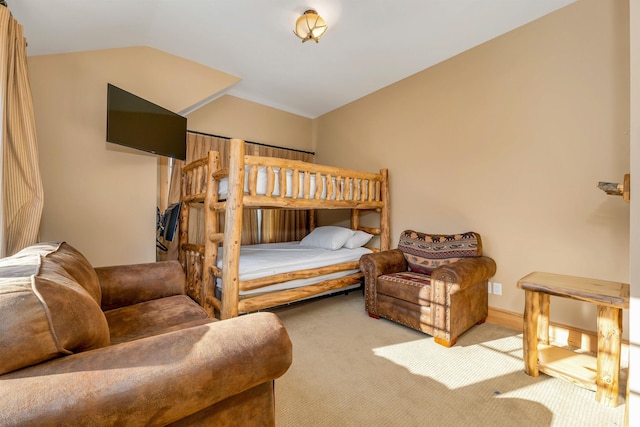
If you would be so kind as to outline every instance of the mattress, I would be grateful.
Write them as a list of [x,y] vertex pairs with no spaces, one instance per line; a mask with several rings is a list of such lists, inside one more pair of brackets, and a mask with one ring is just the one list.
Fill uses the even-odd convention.
[[[240,250],[239,275],[239,281],[251,280],[294,271],[317,268],[350,261],[358,261],[362,255],[373,252],[370,249],[363,247],[353,249],[343,248],[336,250],[330,250],[308,246],[303,246],[296,242],[265,244],[242,246]],[[286,289],[299,287],[345,276],[358,272],[358,268],[305,279],[299,279],[247,291],[240,291],[240,296],[246,296]],[[218,262],[218,268],[222,263],[222,255],[220,252]],[[221,280],[217,279],[217,288],[221,287]]]
[[[267,167],[258,167],[256,187],[256,193],[259,195],[266,195],[267,189]],[[331,177],[332,185],[332,192],[327,196],[327,187],[326,183],[327,177],[321,174],[321,192],[320,199],[336,200],[337,188],[337,181],[336,177]],[[368,180],[358,180],[350,181],[349,188],[343,190],[339,200],[344,200],[344,195],[345,191],[355,191],[356,199],[360,193],[360,186],[363,185],[368,192]],[[292,169],[285,169],[286,179],[286,187],[284,197],[291,198],[293,191],[292,181],[294,181]],[[272,196],[277,197],[281,197],[280,180],[280,174],[281,170],[278,168],[273,168],[274,174],[274,189]],[[228,178],[224,178],[219,181],[219,199],[225,199],[228,191]],[[317,189],[317,174],[310,174],[310,194],[313,198]],[[302,172],[297,176],[299,181],[297,198],[303,198],[304,180],[304,174]],[[249,193],[249,176],[250,166],[245,166],[244,193]],[[339,183],[344,189],[344,179],[340,179]]]

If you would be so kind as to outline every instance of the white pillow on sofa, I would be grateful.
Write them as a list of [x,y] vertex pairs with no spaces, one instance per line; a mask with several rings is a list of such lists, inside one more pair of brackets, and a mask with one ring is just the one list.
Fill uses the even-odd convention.
[[365,232],[361,230],[357,230],[347,241],[344,245],[345,248],[354,249],[363,246],[367,243],[372,239],[373,235]]
[[342,247],[354,233],[354,231],[345,227],[331,226],[324,226],[316,228],[312,231],[300,241],[300,245],[315,247],[331,250],[336,250]]

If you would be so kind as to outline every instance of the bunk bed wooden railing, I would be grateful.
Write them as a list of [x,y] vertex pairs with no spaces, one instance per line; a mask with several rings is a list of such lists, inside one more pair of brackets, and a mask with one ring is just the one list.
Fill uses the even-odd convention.
[[[351,209],[351,228],[380,236],[380,250],[389,250],[389,202],[387,169],[383,169],[377,174],[278,158],[244,155],[244,141],[232,139],[230,143],[228,168],[220,169],[220,156],[218,152],[209,152],[207,158],[196,160],[183,167],[180,228],[180,260],[187,274],[187,289],[190,296],[203,305],[211,316],[218,310],[222,319],[236,316],[241,312],[249,312],[301,299],[334,289],[338,289],[359,282],[363,274],[359,272],[348,276],[298,288],[239,299],[239,291],[253,290],[276,283],[337,272],[357,269],[357,262],[342,263],[319,269],[301,270],[269,277],[241,282],[238,273],[242,227],[242,213],[245,208],[315,209]],[[204,244],[195,244],[189,241],[190,207],[194,204],[202,204],[205,234]],[[360,224],[360,213],[369,210],[380,212],[380,227],[365,227]],[[218,190],[222,178],[228,178],[228,188],[224,200],[219,200]],[[267,173],[265,191],[258,191],[258,175]],[[222,280],[222,298],[218,299],[215,294],[216,277]],[[224,212],[224,230],[220,231],[217,212]],[[220,245],[224,245],[221,268],[216,266]]]

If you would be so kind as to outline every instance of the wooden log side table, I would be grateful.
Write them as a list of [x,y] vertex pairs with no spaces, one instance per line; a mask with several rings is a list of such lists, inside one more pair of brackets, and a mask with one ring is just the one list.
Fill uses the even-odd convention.
[[[519,280],[517,286],[525,291],[525,305],[523,339],[523,352],[525,371],[530,376],[537,377],[540,371],[552,376],[568,380],[580,386],[596,392],[596,401],[614,407],[618,405],[622,323],[622,309],[629,309],[629,297],[630,293],[628,284],[549,273],[533,272]],[[597,328],[598,346],[597,357],[578,353],[562,348],[551,346],[549,342],[549,314],[550,296],[558,296],[597,304]]]

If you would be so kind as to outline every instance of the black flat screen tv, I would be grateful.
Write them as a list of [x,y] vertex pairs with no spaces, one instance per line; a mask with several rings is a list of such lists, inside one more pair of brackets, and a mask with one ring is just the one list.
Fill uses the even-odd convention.
[[108,83],[107,90],[107,130],[106,141],[160,155],[182,160],[186,160],[186,142],[187,122],[186,118],[117,87]]

